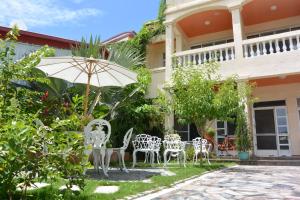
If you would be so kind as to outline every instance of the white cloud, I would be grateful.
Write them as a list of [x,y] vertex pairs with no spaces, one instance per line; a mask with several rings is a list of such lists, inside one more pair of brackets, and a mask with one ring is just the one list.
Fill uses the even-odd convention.
[[20,30],[24,30],[24,31],[28,30],[28,28],[24,21],[23,20],[19,20],[15,19],[17,20],[12,20],[9,25],[9,27],[13,27],[14,25],[18,25],[17,26]]
[[59,5],[59,0],[1,0],[0,7],[0,24],[7,26],[15,22],[19,22],[18,26],[25,25],[24,27],[46,26],[50,26],[57,25],[63,23],[77,23],[84,18],[94,16],[98,16],[102,13],[99,9],[89,8],[73,9],[64,7]]

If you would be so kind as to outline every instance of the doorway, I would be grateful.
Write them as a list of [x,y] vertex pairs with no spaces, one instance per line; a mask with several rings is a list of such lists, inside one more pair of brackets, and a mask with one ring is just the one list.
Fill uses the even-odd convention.
[[255,154],[256,156],[267,157],[272,156],[276,157],[281,156],[290,156],[290,148],[289,139],[288,132],[289,134],[288,127],[288,120],[286,102],[284,101],[273,101],[269,102],[260,102],[254,104],[254,112],[253,114],[254,118],[253,122],[254,128],[254,140]]

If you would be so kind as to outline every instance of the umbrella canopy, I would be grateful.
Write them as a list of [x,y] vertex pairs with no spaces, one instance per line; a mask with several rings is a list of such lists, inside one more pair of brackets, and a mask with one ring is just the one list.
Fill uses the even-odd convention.
[[65,56],[67,57],[53,57],[43,58],[37,68],[46,73],[47,76],[56,78],[63,79],[72,83],[79,83],[86,84],[86,92],[84,106],[84,114],[86,115],[87,111],[88,97],[90,88],[90,84],[97,87],[112,86],[124,87],[129,84],[136,83],[137,81],[137,74],[121,66],[103,59],[99,59],[79,57]]

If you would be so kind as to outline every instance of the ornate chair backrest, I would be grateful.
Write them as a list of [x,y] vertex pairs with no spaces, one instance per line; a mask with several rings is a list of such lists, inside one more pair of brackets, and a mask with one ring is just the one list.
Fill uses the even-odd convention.
[[179,135],[175,134],[169,134],[165,136],[163,143],[165,149],[174,150],[182,150],[186,147],[185,146],[186,143],[181,141],[181,139]]
[[106,142],[109,140],[111,133],[111,126],[109,122],[105,120],[101,119],[95,119],[88,123],[88,125],[84,128],[85,138],[85,142],[87,145],[91,144],[95,148],[100,148],[105,147]]
[[151,145],[153,146],[151,146],[153,150],[160,150],[161,142],[161,138],[160,138],[156,136],[152,136],[151,139]]
[[150,149],[151,141],[151,136],[146,134],[140,134],[136,136],[134,141],[133,142],[134,149],[138,150],[149,149]]
[[133,129],[134,128],[132,128],[128,130],[124,137],[123,142],[123,147],[121,148],[126,149],[127,149],[128,146],[132,135]]
[[[198,137],[192,140],[193,141],[193,145],[195,150],[200,150],[202,146],[202,150],[202,151],[206,151],[207,149],[207,147],[208,143],[206,139],[201,139],[201,137]],[[202,142],[202,145],[201,144]]]

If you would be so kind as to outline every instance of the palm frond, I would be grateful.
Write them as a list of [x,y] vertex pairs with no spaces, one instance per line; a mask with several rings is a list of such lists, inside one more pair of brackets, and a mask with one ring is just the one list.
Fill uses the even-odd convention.
[[124,67],[128,67],[127,68],[135,66],[140,66],[144,64],[143,59],[144,61],[144,57],[140,55],[139,51],[131,46],[130,44],[126,43],[114,43],[116,44],[112,44],[106,48],[109,50],[109,55],[107,59],[112,62],[114,62]]

